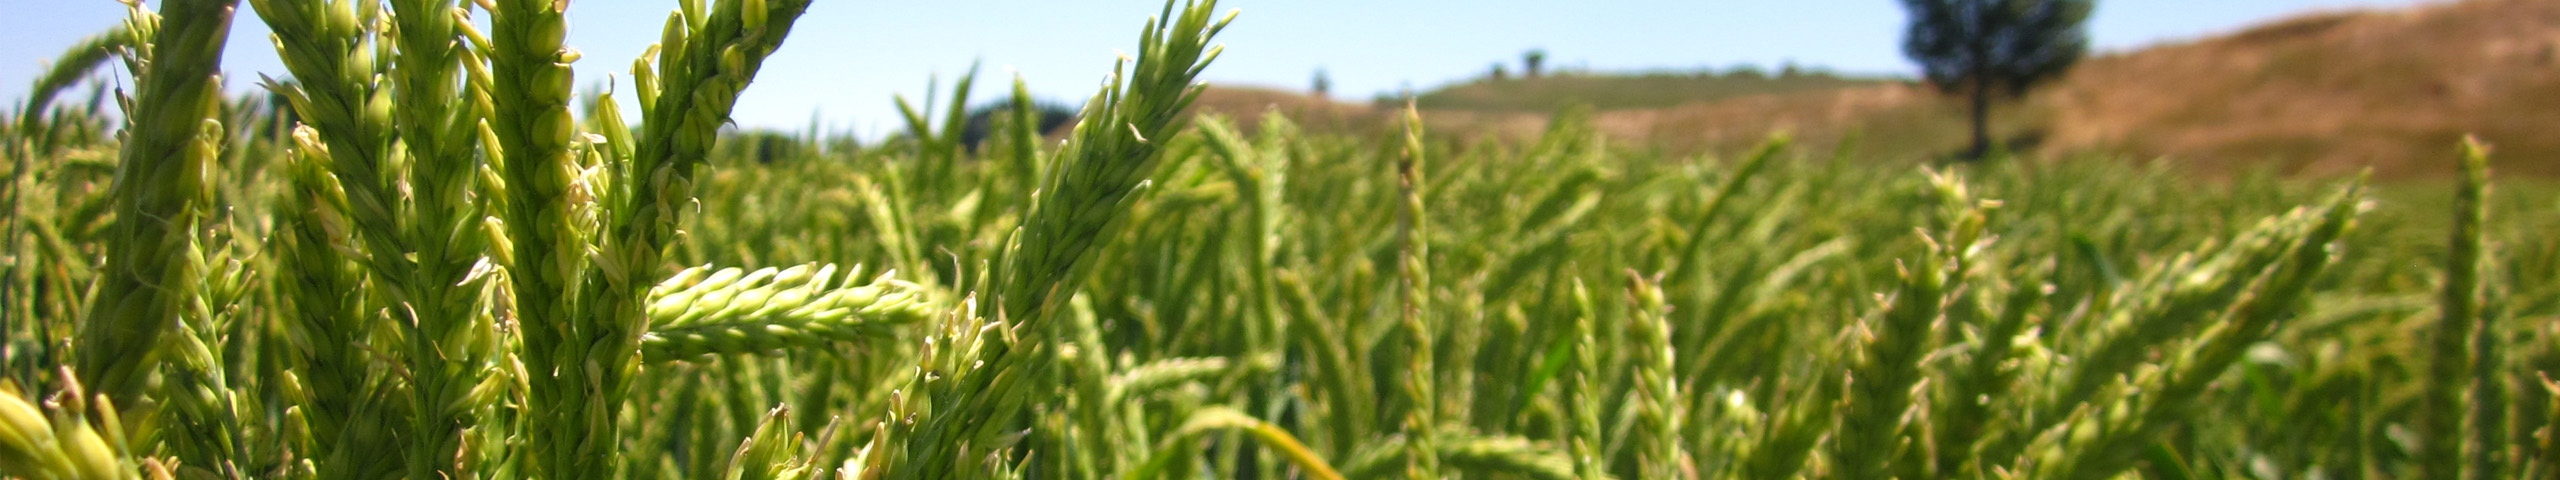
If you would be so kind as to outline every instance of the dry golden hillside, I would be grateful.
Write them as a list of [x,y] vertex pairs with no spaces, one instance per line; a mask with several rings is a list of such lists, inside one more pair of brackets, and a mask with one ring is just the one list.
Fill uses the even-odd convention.
[[[2165,159],[2207,174],[2263,165],[2305,177],[2351,174],[2369,166],[2385,178],[2432,177],[2450,173],[2452,146],[2465,134],[2476,134],[2497,148],[2501,173],[2560,177],[2560,0],[2474,0],[2390,10],[2322,13],[2288,19],[2211,38],[2089,58],[2062,80],[1994,116],[2000,135],[2048,155],[2095,152]],[[1966,134],[1962,106],[1914,84],[1888,85],[1741,96],[1721,101],[1600,111],[1594,125],[1620,140],[1677,151],[1723,150],[1743,147],[1779,130],[1789,132],[1817,147],[1855,136],[1863,150],[1875,155],[1931,156],[1960,149]],[[1312,126],[1375,127],[1387,114],[1366,104],[1331,102],[1275,90],[1217,88],[1202,98],[1203,108],[1249,118],[1274,107]],[[1528,136],[1544,130],[1545,115],[1519,112],[1441,110],[1424,112],[1434,131],[1471,135]]]
[[2244,162],[2276,161],[2287,171],[2313,175],[2348,173],[2370,165],[2383,177],[2432,176],[2452,168],[2444,158],[2463,134],[2476,134],[2499,148],[2502,172],[2560,176],[2560,2],[2548,0],[2477,0],[2400,10],[2319,14],[2287,20],[2216,38],[2091,59],[2036,100],[2051,113],[2049,149],[2097,149],[2166,156],[2210,170]]
[[[1333,99],[1320,98],[1277,89],[1250,86],[1212,85],[1199,98],[1193,107],[1196,112],[1211,112],[1225,116],[1247,129],[1256,128],[1266,113],[1278,112],[1303,128],[1321,132],[1368,132],[1395,125],[1396,108],[1380,108],[1369,103],[1351,103]],[[1493,136],[1501,138],[1529,138],[1542,132],[1547,120],[1545,115],[1531,113],[1463,110],[1424,110],[1423,115],[1428,129],[1433,132],[1466,138]]]

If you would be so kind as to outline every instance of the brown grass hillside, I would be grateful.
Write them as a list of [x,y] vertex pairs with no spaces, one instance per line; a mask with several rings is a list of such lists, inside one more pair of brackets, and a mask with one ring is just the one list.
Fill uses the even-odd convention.
[[[1954,148],[1939,144],[1963,138],[1961,115],[1927,91],[1907,84],[1804,92],[1747,95],[1715,102],[1692,102],[1668,108],[1628,108],[1592,111],[1592,125],[1615,140],[1680,153],[1748,148],[1775,133],[1786,132],[1805,144],[1825,147],[1852,134],[1870,149],[1926,152]],[[1322,99],[1283,90],[1250,86],[1211,85],[1195,104],[1195,111],[1218,113],[1251,130],[1267,112],[1278,112],[1309,130],[1358,133],[1391,126],[1400,107]],[[1513,109],[1425,108],[1421,111],[1429,132],[1465,139],[1490,138],[1519,140],[1535,138],[1546,130],[1551,113]]]
[[[1256,128],[1266,113],[1278,112],[1305,129],[1321,132],[1369,132],[1396,125],[1394,118],[1401,108],[1383,108],[1367,103],[1351,103],[1309,96],[1277,89],[1250,86],[1212,85],[1202,94],[1193,107],[1196,112],[1213,112],[1227,117],[1246,130]],[[1447,109],[1423,111],[1425,125],[1432,132],[1464,138],[1490,137],[1515,139],[1534,137],[1546,127],[1546,115],[1521,112]]]
[[[2497,148],[2500,173],[2560,178],[2560,0],[2471,0],[2394,10],[2321,13],[2283,20],[2216,37],[2087,59],[2066,78],[1995,114],[1996,129],[2013,144],[2053,156],[2089,152],[2163,158],[2207,174],[2264,167],[2305,176],[2349,175],[2369,166],[2384,178],[2435,177],[2450,173],[2452,147],[2464,134],[2476,134]],[[1927,157],[1961,149],[1966,134],[1962,106],[1919,85],[1887,84],[1848,88],[1794,89],[1652,108],[1605,109],[1595,114],[1594,124],[1616,139],[1676,151],[1723,151],[1745,147],[1777,131],[1790,132],[1810,147],[1822,148],[1852,136],[1869,155]],[[1311,126],[1371,127],[1386,124],[1385,113],[1369,105],[1323,101],[1277,90],[1215,88],[1202,99],[1203,108],[1248,118],[1274,107]],[[1464,135],[1533,136],[1544,129],[1544,114],[1522,111],[1438,109],[1424,112],[1432,131]]]
[[1893,79],[1845,76],[1827,72],[1788,68],[1774,74],[1752,69],[1688,72],[1652,72],[1594,75],[1569,71],[1535,77],[1483,78],[1442,87],[1418,95],[1416,102],[1420,108],[1434,110],[1512,111],[1530,113],[1550,113],[1580,104],[1602,111],[1658,108],[1792,93],[1830,91],[1895,83]]
[[2216,38],[2091,59],[2038,99],[2052,112],[2050,148],[2095,149],[2168,156],[2209,170],[2241,162],[2276,161],[2287,171],[2313,175],[2346,174],[2370,165],[2383,177],[2432,176],[2452,168],[2444,158],[2463,134],[2476,134],[2498,148],[2501,172],[2560,176],[2560,0],[2474,0],[2400,10],[2318,14],[2282,21]]

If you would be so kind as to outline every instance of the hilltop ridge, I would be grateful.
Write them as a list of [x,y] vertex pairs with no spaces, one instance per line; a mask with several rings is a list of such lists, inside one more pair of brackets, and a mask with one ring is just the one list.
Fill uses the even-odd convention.
[[[2205,174],[2264,168],[2299,176],[2345,176],[2369,167],[2384,178],[2441,176],[2451,173],[2450,151],[2462,135],[2477,135],[2497,149],[2500,173],[2560,178],[2560,82],[2560,2],[2545,0],[2470,0],[2393,9],[2321,12],[2287,18],[2221,35],[2090,57],[2068,75],[1994,115],[1997,132],[2014,148],[2059,157],[2088,153],[2162,159]],[[1782,130],[1811,145],[1827,145],[1854,137],[1865,153],[1930,156],[1960,148],[1965,130],[1962,105],[1910,82],[1831,78],[1818,82],[1715,83],[1678,84],[1678,76],[1594,76],[1565,82],[1526,83],[1522,80],[1467,82],[1419,95],[1433,130],[1461,135],[1534,136],[1545,127],[1547,112],[1520,107],[1550,105],[1562,98],[1602,98],[1592,124],[1614,138],[1673,151],[1720,151],[1738,148]],[[1278,90],[1221,87],[1202,98],[1203,108],[1249,119],[1272,107],[1297,118],[1318,112],[1321,125],[1376,125],[1385,113],[1375,105],[1324,100]],[[1631,86],[1692,91],[1687,96],[1580,91]],[[1629,103],[1646,98],[1669,99],[1650,106]]]
[[2399,9],[2320,13],[2283,20],[2223,36],[2092,59],[2035,100],[2052,111],[2050,140],[2056,149],[2096,148],[2184,158],[2188,162],[2278,161],[2287,171],[2317,175],[2350,173],[2369,165],[2385,177],[2450,173],[2449,151],[2464,134],[2476,134],[2499,150],[2501,172],[2560,177],[2560,88],[2560,3],[2546,0],[2472,0]]

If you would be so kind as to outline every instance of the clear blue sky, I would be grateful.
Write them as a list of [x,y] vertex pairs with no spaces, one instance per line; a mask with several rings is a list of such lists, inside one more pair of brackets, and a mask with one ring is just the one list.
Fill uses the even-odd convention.
[[[1209,81],[1303,89],[1319,67],[1330,72],[1338,98],[1365,98],[1406,88],[1423,89],[1480,74],[1496,62],[1516,62],[1525,49],[1544,48],[1552,65],[1606,72],[1795,63],[1857,73],[1906,75],[1913,70],[1898,52],[1904,13],[1894,0],[1630,0],[1574,2],[1507,0],[1226,0],[1220,6],[1244,11],[1220,40],[1229,50],[1205,75]],[[1138,28],[1163,5],[1157,0],[959,0],[879,1],[818,0],[741,101],[734,117],[743,126],[800,129],[819,119],[830,129],[876,135],[896,129],[892,94],[919,98],[937,73],[945,85],[974,61],[983,62],[982,85],[1001,86],[1017,71],[1038,97],[1078,102],[1102,80],[1118,51],[1134,49]],[[2102,0],[2090,30],[2101,51],[2114,51],[2228,31],[2250,24],[2308,11],[2413,4],[2423,0]],[[0,99],[21,100],[41,65],[78,39],[118,24],[125,9],[113,0],[10,0],[9,12],[0,22]],[[577,70],[582,87],[627,70],[676,4],[671,0],[575,0],[568,43],[586,53]],[[285,77],[265,28],[243,2],[225,62],[232,91],[250,90],[259,74]]]

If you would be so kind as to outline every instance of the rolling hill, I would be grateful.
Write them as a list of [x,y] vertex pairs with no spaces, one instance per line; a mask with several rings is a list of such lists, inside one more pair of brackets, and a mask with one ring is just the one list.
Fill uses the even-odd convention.
[[2560,73],[2560,3],[2547,0],[2474,0],[2393,11],[2340,12],[2298,17],[2215,38],[2093,59],[2036,100],[2052,112],[2050,141],[2055,148],[2112,150],[2176,157],[2205,166],[2230,162],[2276,161],[2289,171],[2316,175],[2348,173],[2369,165],[2384,177],[2450,172],[2451,162],[2442,161],[2462,134],[2475,134],[2498,148],[2502,172],[2560,177]]
[[[2450,173],[2452,144],[2470,133],[2496,147],[2501,173],[2560,178],[2560,0],[2471,0],[2391,10],[2327,12],[2286,19],[2219,36],[2091,57],[2066,77],[1994,116],[2011,146],[2060,158],[2083,152],[2166,160],[2206,174],[2264,167],[2299,176],[2343,176],[2370,167],[2383,178],[2434,177]],[[1782,130],[1817,148],[1853,138],[1861,151],[1878,155],[1936,156],[1962,147],[1965,133],[1962,106],[1922,86],[1901,82],[1829,78],[1813,81],[1735,82],[1725,78],[1648,75],[1573,79],[1568,82],[1476,81],[1420,95],[1432,130],[1467,135],[1530,136],[1544,129],[1546,107],[1576,100],[1597,106],[1592,123],[1615,138],[1674,151],[1721,151],[1741,147]],[[1202,99],[1204,109],[1251,117],[1273,107],[1299,118],[1321,112],[1317,125],[1362,126],[1384,123],[1386,112],[1372,105],[1334,102],[1268,89],[1218,88]],[[1627,95],[1630,85],[1655,93]]]
[[1547,113],[1577,105],[1588,106],[1602,111],[1656,108],[1697,103],[1710,103],[1757,96],[1826,91],[1890,84],[1895,80],[1844,76],[1823,72],[1803,72],[1790,68],[1776,74],[1744,69],[1721,72],[1657,72],[1626,75],[1596,75],[1568,72],[1531,78],[1482,78],[1421,93],[1415,100],[1420,109],[1446,110],[1508,111]]

